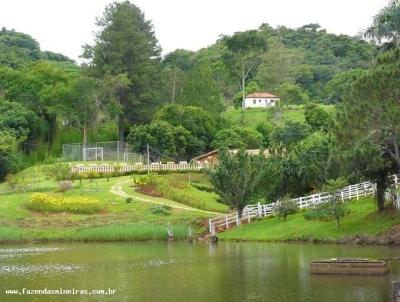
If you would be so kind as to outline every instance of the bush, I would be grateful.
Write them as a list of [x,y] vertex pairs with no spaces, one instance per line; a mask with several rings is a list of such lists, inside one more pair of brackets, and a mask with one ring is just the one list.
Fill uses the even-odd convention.
[[133,201],[132,197],[128,197],[125,199],[126,203],[131,203]]
[[28,205],[29,209],[40,212],[67,212],[83,214],[92,214],[101,210],[102,208],[99,201],[95,199],[91,198],[83,197],[67,197],[56,195],[44,193],[33,193],[30,201]]
[[152,184],[154,183],[154,179],[152,175],[148,174],[144,175],[142,175],[136,176],[134,178],[134,183],[138,185],[147,185]]
[[293,214],[297,213],[299,209],[297,203],[292,199],[288,197],[285,197],[283,200],[278,203],[275,207],[275,212],[277,216],[286,220],[287,216]]
[[350,212],[345,203],[338,200],[338,198],[334,197],[328,202],[317,206],[315,208],[305,212],[303,215],[306,220],[315,220],[326,221],[335,220],[338,228],[340,227],[340,220],[344,217],[350,214]]
[[44,174],[49,178],[54,178],[57,180],[65,180],[71,178],[71,170],[68,164],[60,162],[51,165],[45,166],[44,167]]

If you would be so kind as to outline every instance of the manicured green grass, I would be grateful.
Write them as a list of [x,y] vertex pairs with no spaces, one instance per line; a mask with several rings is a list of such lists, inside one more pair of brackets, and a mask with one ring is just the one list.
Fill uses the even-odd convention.
[[303,213],[298,213],[287,217],[287,222],[275,217],[266,218],[260,221],[246,225],[240,226],[219,234],[220,239],[231,240],[269,241],[306,240],[336,240],[347,236],[364,235],[377,235],[389,229],[394,225],[400,223],[400,215],[394,212],[382,214],[376,213],[376,206],[374,202],[371,198],[365,198],[358,201],[353,201],[349,203],[350,215],[342,219],[340,228],[337,227],[335,221],[309,221],[304,219]]
[[229,211],[229,207],[219,201],[219,197],[216,193],[207,191],[212,187],[204,175],[205,174],[194,173],[189,174],[177,174],[155,175],[153,179],[157,190],[159,192],[165,197],[189,206],[204,210],[225,213]]
[[169,216],[154,210],[154,205],[136,201],[127,204],[124,198],[114,195],[110,191],[112,185],[129,180],[129,176],[101,179],[74,181],[72,189],[64,193],[65,196],[72,197],[80,196],[93,198],[100,201],[103,210],[95,214],[59,213],[40,213],[29,210],[27,206],[33,192],[44,192],[55,193],[58,189],[58,182],[47,178],[40,172],[35,172],[31,167],[17,176],[23,175],[28,184],[26,192],[19,194],[14,192],[4,183],[0,183],[0,242],[29,240],[101,240],[105,241],[118,240],[163,240],[167,237],[166,227],[169,222],[176,228],[175,236],[179,239],[183,238],[188,226],[192,226],[195,232],[201,232],[206,228],[200,223],[211,215],[206,213],[189,211],[173,208],[168,210]]
[[[248,109],[244,110],[244,114],[243,125],[241,115],[242,113],[240,109],[232,109],[225,112],[221,115],[225,118],[233,125],[244,127],[252,128],[256,128],[260,123],[277,124],[285,123],[288,121],[304,123],[305,122],[304,111],[304,105],[299,106],[291,105],[288,107],[283,105],[282,112],[282,117],[278,120],[274,115],[274,108],[264,109]],[[330,113],[334,113],[336,108],[332,105],[318,105],[325,110]]]

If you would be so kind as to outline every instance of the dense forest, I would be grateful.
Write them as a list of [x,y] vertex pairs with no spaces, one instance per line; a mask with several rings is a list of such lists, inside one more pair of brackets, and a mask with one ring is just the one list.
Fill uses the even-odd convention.
[[[195,156],[219,147],[238,148],[268,148],[272,155],[265,164],[264,182],[268,182],[268,199],[285,194],[297,195],[321,188],[327,180],[345,176],[348,182],[367,176],[386,175],[396,167],[398,156],[396,118],[388,110],[399,111],[389,102],[396,97],[398,90],[394,73],[398,72],[397,36],[386,36],[380,27],[380,13],[367,33],[369,38],[330,34],[317,24],[308,24],[296,29],[279,26],[275,28],[265,23],[258,28],[221,37],[215,44],[197,51],[178,49],[163,56],[151,22],[147,20],[140,8],[128,1],[114,3],[106,7],[103,16],[97,20],[94,44],[84,46],[80,65],[63,55],[41,50],[38,42],[28,35],[3,28],[0,32],[0,179],[24,167],[40,162],[52,162],[61,157],[61,145],[65,143],[119,140],[129,142],[134,152],[144,152],[147,144],[167,158],[190,160]],[[281,105],[262,112],[262,117],[251,125],[246,124],[246,117],[253,121],[257,111],[241,112],[240,105],[244,94],[256,91],[268,91],[281,97]],[[368,141],[365,129],[382,131]],[[381,38],[386,38],[392,47],[378,47]],[[363,123],[359,116],[371,111],[370,120]],[[372,107],[383,100],[389,100],[386,106]],[[387,9],[398,9],[398,5],[392,3]],[[380,156],[383,147],[387,157]],[[361,126],[354,125],[355,119]]]

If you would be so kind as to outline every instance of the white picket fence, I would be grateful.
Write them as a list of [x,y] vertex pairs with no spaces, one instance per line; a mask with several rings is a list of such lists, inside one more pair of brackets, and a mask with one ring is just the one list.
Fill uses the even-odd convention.
[[77,164],[71,167],[71,173],[86,173],[91,172],[102,173],[125,172],[138,171],[136,172],[147,171],[199,171],[206,168],[208,164],[198,163],[188,163],[184,162],[178,163],[174,163],[169,163],[164,164],[158,163],[153,163],[149,165],[145,164],[136,164],[132,165],[124,164],[91,164],[87,165],[81,164]]
[[[244,222],[250,223],[252,219],[260,218],[271,215],[274,215],[274,210],[277,205],[279,205],[279,201],[269,204],[261,204],[247,205],[242,212],[241,218],[239,218],[239,214],[237,211],[232,213],[221,216],[215,218],[209,219],[209,231],[213,236],[217,230],[225,230],[234,225],[238,225]],[[338,192],[338,196],[343,202],[350,199],[364,197],[374,195],[376,187],[376,184],[369,182],[365,182],[357,184],[351,185],[344,188]],[[330,200],[331,196],[328,192],[321,193],[293,199],[293,201],[297,203],[300,209],[312,207]],[[396,188],[397,188],[400,176],[400,175],[393,175],[392,178]],[[400,197],[397,195],[395,203],[400,209]]]

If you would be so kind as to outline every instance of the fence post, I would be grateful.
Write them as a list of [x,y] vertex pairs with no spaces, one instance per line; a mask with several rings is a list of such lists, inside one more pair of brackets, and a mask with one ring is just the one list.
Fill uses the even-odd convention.
[[343,203],[344,201],[344,192],[345,191],[341,190],[341,199]]
[[300,197],[299,200],[300,205],[299,207],[301,210],[302,206],[302,197]]
[[209,219],[209,231],[211,234],[212,230],[212,226],[211,219]]
[[238,226],[240,224],[239,215],[238,211],[236,211],[236,222]]
[[249,224],[251,220],[249,212],[249,209],[246,210],[247,214],[248,222]]
[[261,219],[262,215],[262,210],[260,202],[258,202],[258,215]]
[[394,183],[395,181],[395,187],[397,190],[398,184],[398,177],[396,173],[394,176],[394,181],[395,179]]
[[357,184],[356,186],[356,195],[358,201],[359,199],[359,189]]
[[230,228],[229,227],[228,219],[228,215],[225,215],[225,217],[226,229]]

